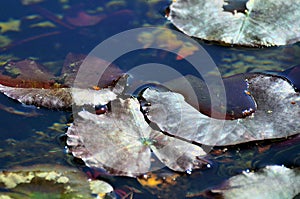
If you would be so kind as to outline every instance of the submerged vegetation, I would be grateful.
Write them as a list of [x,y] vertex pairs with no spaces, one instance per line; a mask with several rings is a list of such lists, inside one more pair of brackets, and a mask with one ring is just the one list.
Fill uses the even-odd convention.
[[111,194],[113,188],[108,184],[100,180],[88,181],[87,176],[77,170],[72,168],[55,165],[37,165],[29,167],[20,167],[17,169],[6,171],[2,171],[0,174],[0,182],[1,186],[7,190],[7,192],[1,192],[1,197],[9,199],[12,198],[16,199],[21,198],[67,198],[78,199],[83,198],[87,199],[90,198],[94,198],[93,194],[101,196],[98,198],[104,198],[106,194]]
[[[282,2],[251,0],[208,1],[180,0],[173,1],[155,0],[146,1],[142,0],[130,1],[122,0],[79,2],[72,0],[49,1],[45,0],[22,0],[7,4],[7,10],[0,20],[0,91],[14,100],[8,100],[1,94],[0,112],[3,116],[1,120],[0,161],[1,165],[0,180],[0,198],[217,198],[253,198],[257,195],[266,198],[290,198],[299,196],[299,150],[300,82],[299,29],[299,3],[293,0]],[[142,26],[162,26],[152,31],[143,31],[132,38],[138,48],[109,62],[104,55],[87,55],[95,45],[120,32]],[[202,76],[189,70],[189,60],[194,59],[206,64],[197,54],[203,48],[213,57],[223,77],[224,88],[211,85],[214,89],[209,90]],[[171,79],[162,87],[157,81],[144,83],[149,71],[144,71],[139,78],[133,70],[145,63],[151,63],[148,68],[154,67],[154,76],[159,76],[154,63],[166,64],[181,74],[181,78]],[[194,43],[183,40],[174,30],[175,26],[189,36],[201,38]],[[184,86],[184,81],[189,83],[195,94],[197,103],[193,103]],[[88,65],[84,78],[76,82],[78,72],[84,64]],[[124,41],[117,42],[119,48],[104,49],[117,54]],[[252,47],[279,46],[272,48],[254,48]],[[98,81],[94,81],[94,76],[101,76]],[[222,88],[226,95],[222,99]],[[11,12],[12,7],[20,8]],[[217,75],[211,71],[210,76]],[[219,100],[213,103],[212,98]]]

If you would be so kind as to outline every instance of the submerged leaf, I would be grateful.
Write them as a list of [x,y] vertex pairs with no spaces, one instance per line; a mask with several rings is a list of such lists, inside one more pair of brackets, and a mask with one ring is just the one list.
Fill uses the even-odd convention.
[[20,20],[16,19],[11,19],[11,18],[6,22],[0,22],[0,33],[2,33],[2,34],[9,31],[20,31],[20,24],[21,24]]
[[25,60],[19,61],[10,65],[10,67],[14,68],[20,71],[18,78],[24,81],[49,82],[55,76],[49,71],[48,71],[46,67],[41,64],[40,64],[33,60],[29,60],[27,59]]
[[234,44],[250,46],[269,46],[290,44],[299,41],[300,35],[300,10],[299,12],[300,2],[296,0],[292,0],[288,1],[284,0],[279,0],[275,1],[271,0],[250,0],[241,2],[236,0],[229,1],[219,0],[210,1],[204,0],[176,0],[171,4],[169,18],[174,25],[188,35],[207,40],[216,41],[229,44]]
[[150,121],[156,123],[161,130],[178,137],[199,143],[209,145],[230,145],[257,140],[271,139],[284,137],[300,133],[300,126],[299,122],[300,112],[300,96],[287,81],[279,77],[256,74],[248,78],[248,82],[249,86],[248,91],[254,99],[257,105],[257,109],[254,114],[243,119],[233,120],[219,120],[205,116],[192,107],[192,106],[185,102],[183,96],[177,93],[171,92],[159,92],[155,90],[148,89],[144,91],[143,96],[151,105],[148,108],[147,116]]
[[55,81],[54,83],[55,76],[43,65],[33,60],[25,59],[26,60],[16,61],[18,62],[11,61],[7,62],[4,66],[4,68],[0,70],[0,83],[7,86],[19,87],[42,88],[47,88],[54,87]]
[[206,154],[200,147],[189,143],[163,134],[163,133],[153,130],[146,122],[143,115],[140,110],[140,104],[135,98],[128,98],[126,99],[117,99],[111,102],[112,111],[105,114],[98,115],[85,111],[81,111],[78,118],[76,118],[74,122],[67,132],[67,145],[74,156],[83,160],[88,166],[93,167],[106,169],[110,173],[116,175],[137,176],[157,168],[151,163],[151,149],[158,159],[171,169],[178,171],[184,171],[201,167],[201,162],[197,157]]
[[[55,165],[35,165],[28,167],[20,167],[13,170],[5,171],[0,171],[0,195],[9,198],[16,198],[14,199],[23,198],[72,198],[76,199],[87,198],[94,198],[91,194],[98,194],[104,196],[107,194],[112,194],[113,189],[111,185],[103,181],[97,180],[88,180],[85,174],[78,171],[78,170],[67,167]],[[99,187],[94,187],[97,185]]]
[[[97,57],[80,54],[69,53],[66,57],[62,68],[61,75],[64,79],[63,83],[68,86],[74,86],[74,83],[76,83],[76,86],[82,88],[86,88],[86,87],[90,88],[93,86],[97,86],[104,88],[112,85],[113,81],[121,77],[123,73],[120,68],[104,60]],[[83,76],[77,76],[78,71],[79,73],[80,68],[87,69],[83,71],[85,75]],[[73,81],[77,78],[75,82]],[[98,83],[97,85],[94,83]],[[82,79],[79,78],[82,77]],[[97,80],[94,79],[97,78]]]
[[24,5],[31,5],[42,2],[44,0],[21,0],[21,3]]
[[222,194],[225,199],[237,198],[244,199],[260,198],[267,199],[289,199],[294,197],[300,193],[300,169],[291,169],[281,166],[268,166],[259,172],[249,172],[251,173],[243,172],[242,174],[232,177],[228,180],[223,188],[219,189],[212,190],[213,194],[214,193]]
[[138,40],[142,45],[143,43],[143,48],[147,48],[152,45],[154,45],[167,50],[176,51],[177,57],[175,59],[180,60],[190,55],[194,54],[195,51],[199,50],[198,47],[191,43],[186,41],[184,41],[177,37],[171,30],[167,29],[154,29],[156,30],[150,32],[148,31],[143,32],[138,35]]
[[[96,25],[97,24],[107,16],[101,15],[93,15],[86,13],[88,12],[82,11],[78,11],[75,16],[68,16],[65,17],[67,22],[68,22],[72,25],[79,27],[83,27]],[[74,15],[74,13],[72,14]]]

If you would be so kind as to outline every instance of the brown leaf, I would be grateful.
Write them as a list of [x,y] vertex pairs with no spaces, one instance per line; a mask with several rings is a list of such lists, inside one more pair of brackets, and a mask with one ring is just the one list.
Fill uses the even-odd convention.
[[[86,56],[82,54],[77,54],[69,53],[66,57],[61,73],[61,77],[64,77],[64,84],[72,87],[78,71],[81,66],[85,66],[83,67],[89,69],[81,72],[85,72],[84,79],[77,79],[76,84],[78,87],[91,88],[94,86],[98,86],[101,88],[106,87],[112,85],[113,81],[118,79],[122,76],[123,72],[117,66],[113,65],[102,59],[96,57],[90,56]],[[99,80],[94,82],[94,78],[89,77],[95,77],[95,74],[99,74]],[[102,76],[102,71],[104,72]]]
[[42,65],[38,63],[35,61],[26,59],[21,61],[15,62],[10,62],[6,64],[0,75],[0,83],[7,86],[18,87],[43,88],[46,88],[53,87],[54,81],[55,76],[50,72]]

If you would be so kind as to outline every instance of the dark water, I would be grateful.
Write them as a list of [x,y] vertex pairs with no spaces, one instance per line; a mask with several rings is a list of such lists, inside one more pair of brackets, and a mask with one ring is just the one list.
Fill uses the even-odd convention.
[[[18,0],[0,1],[0,22],[6,22],[10,20],[16,20],[20,22],[18,29],[4,30],[3,26],[1,35],[11,40],[9,45],[2,46],[0,61],[33,59],[48,66],[51,71],[59,72],[67,53],[87,54],[96,46],[107,38],[123,31],[141,27],[146,25],[164,27],[175,29],[164,16],[165,10],[170,2],[165,0],[151,1],[142,0],[122,1],[91,0],[78,2],[74,0],[66,1],[51,0],[27,6],[23,5]],[[88,172],[88,168],[83,168],[71,161],[65,153],[64,147],[58,137],[64,133],[65,125],[69,120],[71,113],[25,106],[0,94],[0,134],[1,150],[0,165],[1,169],[10,169],[16,166],[25,166],[39,163],[71,165]],[[299,139],[291,139],[290,142],[283,140],[248,144],[230,148],[225,153],[209,155],[213,168],[196,171],[191,175],[183,175],[177,178],[176,183],[162,188],[155,187],[149,188],[141,186],[136,180],[118,177],[102,177],[118,188],[128,193],[133,191],[123,187],[127,185],[143,192],[133,194],[133,198],[155,198],[159,196],[163,198],[182,198],[186,197],[197,198],[206,198],[202,192],[220,184],[226,179],[247,169],[254,170],[273,164],[285,165],[289,167],[300,167],[300,144]],[[300,44],[295,44],[290,46],[271,48],[255,49],[232,47],[224,47],[203,41],[198,41],[213,59],[223,75],[229,75],[253,71],[282,70],[300,63]],[[163,57],[164,52],[155,49],[151,51],[140,49],[121,56],[113,62],[125,71],[142,64],[151,63],[158,63],[168,65],[179,71],[184,75],[195,73],[190,67],[181,68],[189,64],[184,60],[176,60],[176,54],[168,53]],[[85,11],[104,17],[98,23],[88,26],[80,26],[69,23],[64,17],[74,17],[74,12]],[[158,176],[171,175],[169,170],[158,171]],[[54,25],[47,25],[43,27],[35,25],[49,21]],[[261,151],[265,147],[265,151]]]

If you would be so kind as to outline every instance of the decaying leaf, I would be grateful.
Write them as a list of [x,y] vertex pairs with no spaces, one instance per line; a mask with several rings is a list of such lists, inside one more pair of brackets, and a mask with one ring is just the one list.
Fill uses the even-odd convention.
[[84,79],[77,79],[76,83],[76,87],[85,88],[91,88],[94,86],[98,86],[101,88],[105,88],[113,85],[115,80],[119,79],[123,74],[120,68],[106,61],[96,57],[91,56],[85,57],[87,55],[70,53],[65,58],[63,66],[59,75],[55,74],[61,69],[56,69],[58,64],[51,63],[51,68],[48,63],[41,64],[36,61],[27,59],[19,61],[6,61],[3,63],[4,67],[0,69],[0,83],[6,86],[28,88],[46,88],[69,87],[73,87],[75,82],[74,81],[81,65],[86,67],[90,70],[80,71],[85,73]]
[[54,87],[55,82],[54,81],[56,77],[49,71],[47,67],[33,60],[25,59],[26,60],[16,61],[7,61],[4,65],[4,67],[0,69],[0,83],[6,86],[19,87],[41,88],[45,88]]
[[88,198],[92,199],[94,194],[105,196],[107,194],[111,195],[113,191],[113,187],[104,181],[96,180],[88,180],[85,174],[75,169],[67,167],[55,165],[35,165],[28,167],[20,167],[12,170],[0,172],[0,189],[1,187],[0,195],[4,198],[13,198],[17,199],[30,198],[73,198],[75,199]]
[[116,93],[112,92],[110,88],[104,89],[98,91],[89,89],[63,88],[49,89],[27,88],[19,88],[7,87],[0,84],[0,91],[9,97],[18,101],[24,104],[30,105],[34,105],[38,107],[44,107],[52,109],[69,109],[73,105],[83,106],[84,105],[90,105],[107,104],[111,100],[116,98]]
[[250,0],[246,1],[230,0],[216,0],[212,1],[202,0],[177,0],[172,2],[170,8],[169,19],[175,26],[186,34],[192,36],[207,40],[216,41],[223,43],[250,46],[270,46],[291,44],[300,40],[300,10],[299,12],[300,2],[296,0],[292,0],[288,1],[284,0],[279,0],[275,1],[271,0]]
[[161,92],[154,90],[148,89],[143,92],[143,97],[152,105],[148,107],[147,116],[150,121],[156,123],[162,131],[164,131],[177,137],[207,145],[230,145],[257,140],[271,139],[289,136],[300,133],[299,115],[300,117],[300,97],[289,82],[279,77],[256,74],[247,79],[249,85],[248,92],[254,99],[257,105],[257,110],[250,116],[243,119],[231,120],[221,120],[210,118],[202,114],[185,102],[183,96],[177,93],[171,92]]
[[132,98],[122,99],[119,98],[111,102],[112,111],[105,114],[98,115],[85,111],[79,112],[79,116],[69,128],[67,132],[68,137],[67,142],[70,151],[75,157],[80,158],[90,167],[102,168],[106,169],[109,173],[116,175],[123,175],[135,177],[154,169],[157,169],[151,161],[151,150],[159,160],[171,169],[184,172],[201,166],[201,162],[198,157],[206,154],[199,146],[162,134],[164,133],[153,130],[144,119],[144,116],[140,110],[140,105],[137,99]]
[[29,105],[34,105],[40,107],[40,106],[48,108],[55,108],[59,109],[64,108],[69,108],[72,104],[72,98],[71,93],[69,88],[46,89],[30,88],[17,88],[0,85],[0,89],[4,94],[13,99],[17,100],[22,103]]
[[54,76],[50,71],[48,71],[46,67],[33,60],[30,60],[26,59],[10,64],[9,63],[6,67],[14,68],[20,71],[20,73],[18,76],[18,78],[23,80],[24,81],[48,82],[55,77]]
[[40,107],[44,107],[52,109],[69,109],[73,105],[79,106],[88,105],[96,105],[107,104],[110,100],[116,99],[117,95],[122,93],[126,84],[127,75],[123,75],[119,80],[119,81],[114,88],[111,87],[99,90],[88,89],[74,88],[55,88],[51,89],[33,88],[18,88],[5,86],[0,84],[0,91],[9,97],[27,105],[34,105]]
[[294,169],[290,169],[282,166],[268,166],[262,170],[258,172],[244,172],[241,174],[230,178],[221,189],[215,189],[211,191],[214,193],[222,194],[224,199],[232,199],[236,198],[245,199],[259,198],[268,199],[290,199],[300,194],[300,172],[299,168]]

